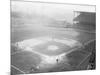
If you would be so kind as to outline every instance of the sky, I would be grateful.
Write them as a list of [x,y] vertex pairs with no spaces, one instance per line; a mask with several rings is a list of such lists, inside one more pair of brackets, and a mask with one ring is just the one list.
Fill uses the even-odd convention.
[[31,14],[31,16],[34,15],[43,15],[48,17],[53,18],[57,20],[65,20],[71,23],[73,22],[73,18],[74,16],[73,11],[82,11],[95,12],[95,6],[88,6],[76,5],[58,4],[44,3],[30,2],[16,1],[12,1],[11,3],[11,7],[12,11],[21,12],[29,14]]

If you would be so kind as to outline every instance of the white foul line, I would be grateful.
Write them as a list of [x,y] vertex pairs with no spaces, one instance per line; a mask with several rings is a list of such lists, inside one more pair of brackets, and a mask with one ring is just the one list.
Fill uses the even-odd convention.
[[10,66],[21,72],[24,74],[26,73],[13,65]]

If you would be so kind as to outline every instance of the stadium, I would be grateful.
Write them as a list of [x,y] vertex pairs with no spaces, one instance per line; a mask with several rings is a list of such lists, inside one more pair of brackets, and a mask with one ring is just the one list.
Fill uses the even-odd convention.
[[96,68],[96,42],[96,36],[95,38],[96,32],[96,15],[95,8],[94,6],[65,4],[45,3],[36,2],[20,1],[14,0],[16,1],[11,1],[11,48],[11,75],[22,74],[44,73],[51,72],[73,71],[82,70],[92,70]]

